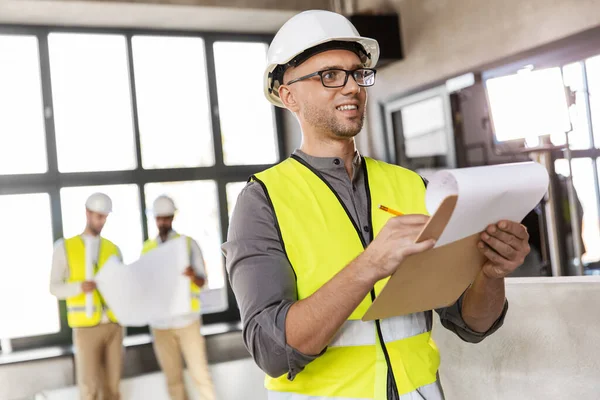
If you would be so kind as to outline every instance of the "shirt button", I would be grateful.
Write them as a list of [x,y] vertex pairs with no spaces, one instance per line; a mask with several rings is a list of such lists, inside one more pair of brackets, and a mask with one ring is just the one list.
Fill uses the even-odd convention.
[[363,227],[364,231],[368,233],[370,230],[369,226],[366,225]]
[[333,163],[336,165],[340,165],[340,160],[338,159],[334,159]]

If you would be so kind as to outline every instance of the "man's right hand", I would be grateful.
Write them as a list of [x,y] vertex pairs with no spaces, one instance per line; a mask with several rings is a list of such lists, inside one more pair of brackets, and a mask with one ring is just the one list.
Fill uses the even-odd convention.
[[414,243],[419,234],[423,229],[430,217],[419,214],[413,215],[405,215],[392,218],[388,221],[377,236],[362,254],[362,256],[369,269],[368,273],[371,279],[376,282],[393,274],[396,270],[408,256],[431,249],[435,244],[435,240],[429,240],[418,243]]
[[96,288],[96,283],[93,281],[84,281],[81,286],[84,293],[88,293],[94,291]]

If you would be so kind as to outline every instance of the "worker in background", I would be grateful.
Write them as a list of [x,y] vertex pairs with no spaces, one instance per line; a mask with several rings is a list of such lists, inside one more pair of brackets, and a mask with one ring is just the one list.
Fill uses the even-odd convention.
[[[256,362],[268,375],[265,381],[270,400],[347,399],[444,399],[437,375],[440,357],[431,337],[432,311],[364,323],[361,318],[383,287],[384,282],[409,256],[433,248],[434,241],[414,242],[428,220],[425,204],[425,182],[414,172],[362,156],[356,151],[354,138],[363,128],[368,87],[375,83],[375,66],[380,55],[376,40],[360,37],[354,26],[342,15],[325,11],[307,11],[292,17],[276,34],[268,51],[268,64],[264,76],[264,92],[271,104],[288,109],[295,115],[302,128],[302,145],[290,158],[267,170],[254,175],[239,196],[232,217],[227,242],[222,245],[231,284],[241,311],[244,343]],[[438,310],[443,325],[467,342],[479,342],[496,330],[502,323],[508,306],[505,297],[504,277],[518,267],[527,253],[527,232],[519,223],[500,221],[483,232],[478,247],[487,258],[485,265],[469,289],[451,306]],[[395,217],[376,208],[380,203],[406,214]]]
[[[200,332],[200,305],[199,296],[200,290],[206,283],[207,276],[201,250],[198,244],[191,237],[186,237],[190,256],[190,264],[183,274],[190,278],[191,291],[190,304],[191,313],[159,321],[154,321],[150,324],[154,340],[154,349],[159,364],[166,377],[169,393],[172,400],[183,400],[188,398],[184,387],[182,353],[189,372],[202,400],[215,400],[214,388],[208,367],[205,341]],[[158,236],[145,242],[141,253],[147,253],[169,240],[181,237],[172,227],[176,208],[173,200],[167,196],[162,195],[154,201],[152,210],[158,230]]]
[[[68,322],[73,331],[73,341],[75,350],[76,376],[82,400],[116,400],[120,398],[119,387],[122,373],[124,352],[122,344],[124,331],[104,301],[93,279],[87,271],[91,271],[94,276],[110,257],[115,256],[122,260],[120,249],[110,241],[100,236],[112,207],[112,200],[105,193],[94,193],[86,200],[86,226],[83,233],[74,237],[57,241],[54,248],[51,273],[50,292],[60,300],[66,299]],[[91,297],[93,308],[86,307],[86,299]]]

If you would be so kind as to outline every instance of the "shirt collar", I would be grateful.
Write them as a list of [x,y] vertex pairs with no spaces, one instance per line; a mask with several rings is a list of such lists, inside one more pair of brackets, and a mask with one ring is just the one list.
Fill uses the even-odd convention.
[[[312,167],[318,171],[331,170],[342,170],[346,173],[344,164],[342,159],[338,157],[319,157],[311,156],[299,149],[297,149],[292,153],[306,162]],[[362,161],[362,157],[358,151],[356,150],[354,155],[352,164],[353,168],[352,175],[352,181],[355,181],[361,169]]]

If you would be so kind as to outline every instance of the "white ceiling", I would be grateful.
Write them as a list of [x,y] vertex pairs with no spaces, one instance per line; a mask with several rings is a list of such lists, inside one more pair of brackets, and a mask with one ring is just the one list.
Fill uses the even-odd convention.
[[191,6],[108,2],[33,0],[0,0],[0,24],[55,25],[98,27],[142,28],[252,33],[275,33],[284,22],[296,13],[296,11],[265,10]]

